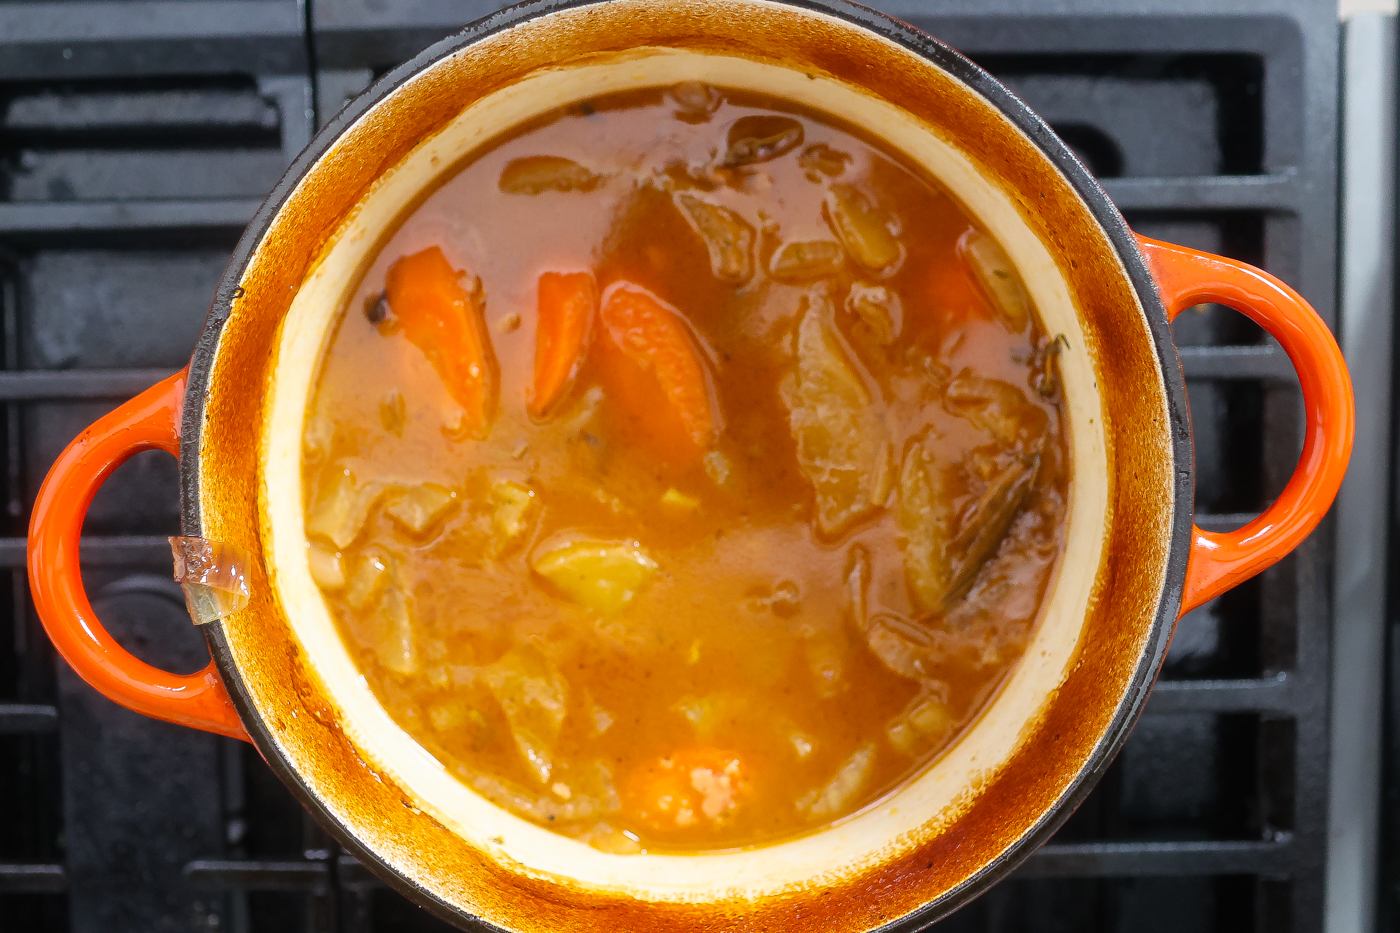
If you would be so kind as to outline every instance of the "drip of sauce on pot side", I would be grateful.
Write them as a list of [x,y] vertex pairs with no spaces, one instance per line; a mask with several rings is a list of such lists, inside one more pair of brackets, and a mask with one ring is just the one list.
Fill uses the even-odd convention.
[[401,221],[365,273],[325,349],[303,442],[311,572],[368,683],[395,721],[469,787],[522,817],[610,852],[711,850],[782,840],[862,809],[926,768],[979,714],[1026,646],[1063,543],[1069,468],[1056,353],[1005,253],[940,187],[870,140],[782,100],[696,84],[610,95],[551,113],[484,147]]

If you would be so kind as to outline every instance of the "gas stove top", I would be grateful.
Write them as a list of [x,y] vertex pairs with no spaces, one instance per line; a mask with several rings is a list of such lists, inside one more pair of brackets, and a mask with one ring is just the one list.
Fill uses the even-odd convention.
[[[0,931],[433,931],[442,925],[382,886],[310,821],[247,745],[137,717],[97,695],[55,658],[30,605],[22,555],[29,504],[53,457],[89,421],[186,362],[232,244],[288,161],[348,98],[429,43],[497,7],[481,0],[138,0],[0,4],[0,398],[3,408],[0,648]],[[939,926],[950,931],[1322,931],[1330,792],[1374,795],[1377,748],[1384,566],[1338,589],[1357,621],[1338,647],[1373,662],[1338,700],[1354,735],[1334,758],[1330,736],[1333,533],[1328,523],[1291,557],[1249,584],[1183,618],[1145,716],[1099,786],[1059,833],[1011,878]],[[1219,0],[887,0],[874,5],[949,42],[1009,84],[1078,151],[1138,232],[1258,263],[1295,286],[1334,326],[1337,320],[1340,83],[1393,80],[1393,19],[1374,15],[1339,31],[1335,7],[1320,2]],[[1198,524],[1210,529],[1238,527],[1278,493],[1293,467],[1302,435],[1297,383],[1287,358],[1256,326],[1225,308],[1203,307],[1179,317],[1175,327],[1190,394],[1196,447]],[[134,458],[101,491],[89,515],[83,553],[89,594],[114,635],[143,659],[174,670],[196,670],[208,657],[172,581],[165,535],[178,533],[175,461],[157,452]],[[1358,375],[1358,395],[1379,426],[1357,449],[1372,465],[1370,487],[1348,489],[1344,553],[1384,558],[1390,333],[1387,286],[1382,294],[1342,291],[1344,312],[1363,314],[1350,346],[1383,348]],[[1375,810],[1360,799],[1348,838],[1332,848],[1360,881],[1332,880],[1329,930],[1362,929],[1371,903]],[[1382,131],[1353,177],[1347,235],[1365,240],[1394,149]],[[1376,240],[1364,254],[1390,274]],[[1357,115],[1359,128],[1392,115]]]

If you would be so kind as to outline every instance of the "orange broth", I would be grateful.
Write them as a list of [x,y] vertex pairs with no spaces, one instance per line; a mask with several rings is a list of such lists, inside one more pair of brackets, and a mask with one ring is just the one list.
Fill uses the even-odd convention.
[[985,706],[1025,648],[1063,544],[1069,468],[1055,351],[1004,253],[937,183],[861,132],[768,96],[690,84],[606,96],[558,110],[482,147],[400,220],[362,276],[325,348],[306,430],[304,477],[313,574],[363,675],[395,721],[468,786],[525,818],[611,852],[711,850],[782,840],[866,807],[929,766]]

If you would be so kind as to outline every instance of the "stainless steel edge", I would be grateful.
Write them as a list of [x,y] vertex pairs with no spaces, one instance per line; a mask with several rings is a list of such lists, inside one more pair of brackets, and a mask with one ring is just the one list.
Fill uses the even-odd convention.
[[1335,507],[1337,537],[1333,575],[1334,592],[1329,820],[1324,929],[1328,933],[1368,933],[1375,929],[1380,813],[1380,770],[1387,549],[1387,502],[1394,295],[1395,210],[1396,18],[1385,13],[1357,13],[1343,25],[1342,66],[1339,331],[1357,398],[1357,438],[1348,474]]

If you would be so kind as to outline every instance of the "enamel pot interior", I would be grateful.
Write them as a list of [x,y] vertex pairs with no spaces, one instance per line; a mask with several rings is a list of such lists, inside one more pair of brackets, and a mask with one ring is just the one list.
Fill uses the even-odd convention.
[[[251,605],[209,631],[219,668],[259,749],[309,808],[376,872],[441,916],[519,930],[761,928],[834,931],[926,922],[954,908],[1006,872],[1059,824],[1108,762],[1143,704],[1177,613],[1190,515],[1190,457],[1181,374],[1160,303],[1130,235],[1107,200],[1054,136],[999,85],[945,47],[880,15],[845,4],[616,0],[605,4],[542,4],[512,9],[430,49],[339,116],[294,166],[249,228],[223,284],[193,363],[182,450],[185,532],[238,545],[253,555]],[[806,105],[873,133],[938,180],[1003,244],[1021,271],[1049,333],[1067,336],[1061,363],[1073,463],[1066,547],[1031,644],[981,718],[929,770],[877,804],[809,836],[757,849],[689,856],[607,855],[526,822],[472,794],[393,723],[360,677],[310,577],[302,515],[301,440],[304,413],[328,333],[385,232],[458,163],[496,135],[546,110],[602,93],[684,80],[762,91]]]

